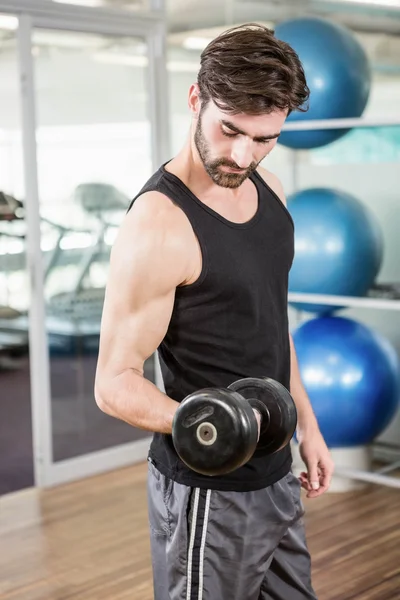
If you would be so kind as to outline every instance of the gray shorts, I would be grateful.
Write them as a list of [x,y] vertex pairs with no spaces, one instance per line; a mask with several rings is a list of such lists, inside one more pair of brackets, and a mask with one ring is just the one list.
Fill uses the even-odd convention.
[[154,600],[317,600],[311,584],[311,565],[305,537],[303,519],[304,511],[300,496],[300,482],[291,472],[276,483],[262,490],[247,492],[226,492],[188,487],[177,483],[161,474],[149,459],[148,486],[148,502],[154,589]]

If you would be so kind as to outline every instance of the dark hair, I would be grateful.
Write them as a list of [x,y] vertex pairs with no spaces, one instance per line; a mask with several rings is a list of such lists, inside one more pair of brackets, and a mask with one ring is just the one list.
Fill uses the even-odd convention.
[[305,104],[310,94],[302,65],[296,52],[286,43],[276,38],[273,30],[258,24],[248,23],[228,30],[211,41],[201,54],[201,64],[198,76],[198,82],[203,108],[211,98],[219,108],[228,112],[256,115],[287,109],[289,113],[294,110],[307,111]]

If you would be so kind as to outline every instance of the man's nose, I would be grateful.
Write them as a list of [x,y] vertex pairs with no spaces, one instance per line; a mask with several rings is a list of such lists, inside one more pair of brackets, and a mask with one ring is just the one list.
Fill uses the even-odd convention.
[[246,137],[242,136],[234,141],[231,153],[231,157],[233,161],[237,164],[239,168],[244,169],[248,168],[252,162],[252,141]]

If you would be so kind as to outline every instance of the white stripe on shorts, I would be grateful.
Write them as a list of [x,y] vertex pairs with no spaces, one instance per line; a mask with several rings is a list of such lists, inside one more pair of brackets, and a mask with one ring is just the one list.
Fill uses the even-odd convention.
[[206,539],[207,528],[209,515],[210,502],[211,494],[210,488],[207,492],[205,510],[203,528],[201,545],[200,552],[199,580],[199,589],[198,600],[202,600],[203,596],[203,590],[204,554]]
[[191,600],[192,574],[192,567],[193,551],[195,536],[197,518],[199,499],[200,489],[196,487],[195,492],[194,505],[190,537],[188,556],[187,577],[187,591],[186,600]]

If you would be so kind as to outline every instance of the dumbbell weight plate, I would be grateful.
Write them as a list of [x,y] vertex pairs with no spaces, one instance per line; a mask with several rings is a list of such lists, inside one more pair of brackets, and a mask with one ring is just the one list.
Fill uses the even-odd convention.
[[228,473],[240,467],[251,458],[257,444],[258,429],[253,410],[248,403],[243,402],[243,398],[233,391],[229,391],[224,388],[207,388],[189,395],[183,400],[174,417],[172,431],[172,435],[175,448],[182,461],[191,469],[205,475],[214,476]]
[[265,377],[263,378],[244,378],[233,383],[227,388],[238,393],[247,400],[256,400],[262,403],[266,408],[269,414],[269,420],[263,418],[260,434],[260,438],[258,443],[256,453],[274,453],[281,449],[289,443],[294,434],[297,423],[297,411],[292,397],[287,389],[280,383],[270,378]]

